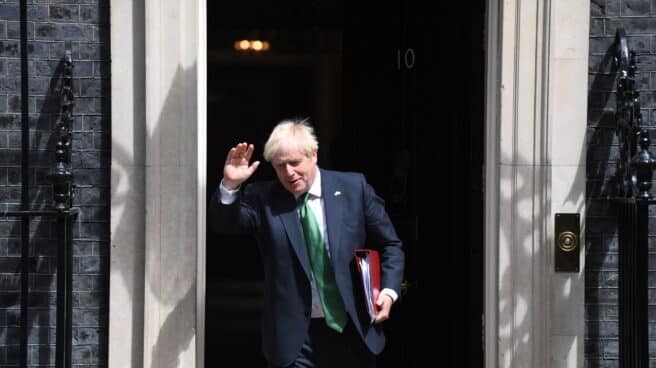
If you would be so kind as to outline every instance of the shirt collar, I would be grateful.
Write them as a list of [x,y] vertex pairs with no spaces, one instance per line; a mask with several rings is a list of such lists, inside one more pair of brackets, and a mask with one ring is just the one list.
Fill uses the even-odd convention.
[[316,170],[316,175],[314,181],[309,190],[310,195],[314,197],[321,198],[322,191],[321,182],[321,175],[320,170],[317,165]]

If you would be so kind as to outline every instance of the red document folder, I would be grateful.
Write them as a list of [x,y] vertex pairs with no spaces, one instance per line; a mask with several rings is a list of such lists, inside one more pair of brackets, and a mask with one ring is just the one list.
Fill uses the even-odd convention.
[[378,305],[376,303],[381,287],[380,256],[376,250],[368,249],[355,249],[354,254],[357,267],[360,274],[363,293],[367,310],[370,317],[370,322],[373,323],[377,314],[379,311]]

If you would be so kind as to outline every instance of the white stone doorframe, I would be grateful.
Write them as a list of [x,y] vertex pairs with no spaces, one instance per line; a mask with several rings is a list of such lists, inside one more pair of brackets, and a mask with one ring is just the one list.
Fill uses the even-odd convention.
[[[111,0],[112,107],[111,249],[110,256],[109,367],[204,367],[205,244],[206,76],[206,0],[148,0],[144,1]],[[583,367],[583,274],[553,274],[552,255],[552,220],[554,212],[584,212],[585,178],[585,144],[589,0],[488,0],[486,88],[485,321],[485,367]]]
[[109,367],[204,367],[205,260],[206,62],[206,0],[111,0],[110,9],[112,72],[112,140],[109,363]]
[[485,276],[485,367],[583,367],[584,309],[584,252],[580,252],[581,270],[578,274],[555,274],[553,263],[553,217],[557,212],[578,212],[585,219],[585,172],[589,14],[589,0],[489,0],[487,10],[486,121]]

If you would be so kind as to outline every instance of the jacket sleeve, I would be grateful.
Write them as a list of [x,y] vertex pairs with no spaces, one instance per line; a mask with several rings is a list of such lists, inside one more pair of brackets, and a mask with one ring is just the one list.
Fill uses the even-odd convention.
[[256,232],[259,227],[259,218],[256,203],[256,194],[247,186],[239,191],[236,201],[228,205],[221,203],[221,196],[219,188],[216,189],[210,201],[208,223],[213,231],[220,233],[233,234],[252,234]]
[[404,271],[404,254],[401,241],[396,232],[394,226],[385,209],[385,204],[383,199],[376,194],[372,186],[366,182],[366,179],[362,175],[363,196],[367,235],[367,242],[373,248],[379,251],[381,258],[381,287],[393,289],[400,296],[400,289]]

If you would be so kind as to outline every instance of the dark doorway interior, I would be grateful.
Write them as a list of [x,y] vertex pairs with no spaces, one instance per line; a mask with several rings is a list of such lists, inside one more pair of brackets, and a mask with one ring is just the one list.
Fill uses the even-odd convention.
[[[458,4],[441,4],[439,13],[418,1],[393,1],[372,11],[370,6],[332,1],[286,1],[280,2],[208,3],[208,197],[218,183],[227,151],[235,142],[246,141],[256,144],[256,155],[261,161],[262,147],[273,125],[285,117],[310,117],[317,129],[320,142],[319,166],[332,169],[362,171],[383,198],[405,246],[407,289],[385,326],[388,339],[386,349],[379,359],[379,367],[419,367],[436,360],[441,367],[483,367],[482,328],[483,178],[484,2],[480,0]],[[259,328],[263,275],[256,244],[252,238],[219,235],[207,232],[206,366],[265,367],[260,351]],[[237,52],[232,48],[236,39],[261,39],[271,42],[269,52]],[[268,164],[262,165],[252,180],[264,180],[276,178]]]

